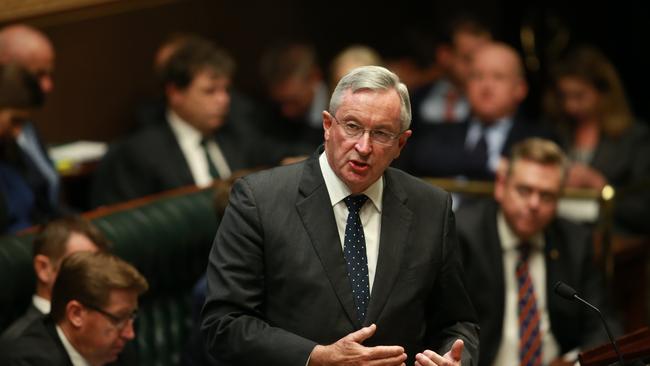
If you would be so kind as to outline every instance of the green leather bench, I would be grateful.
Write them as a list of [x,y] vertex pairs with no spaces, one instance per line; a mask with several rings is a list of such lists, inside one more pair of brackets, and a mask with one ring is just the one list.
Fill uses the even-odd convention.
[[[150,289],[140,300],[140,309],[136,327],[136,346],[138,350],[140,365],[177,365],[192,324],[191,309],[191,293],[193,285],[205,271],[208,254],[219,223],[213,205],[213,190],[182,189],[162,195],[101,209],[85,214],[106,236],[111,241],[113,252],[136,266],[149,281]],[[0,332],[21,314],[31,300],[35,281],[31,263],[31,242],[34,234],[0,237]]]

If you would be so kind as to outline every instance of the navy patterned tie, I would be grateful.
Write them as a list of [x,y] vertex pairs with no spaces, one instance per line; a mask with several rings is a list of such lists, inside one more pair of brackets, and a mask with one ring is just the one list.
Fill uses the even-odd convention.
[[362,224],[360,219],[359,212],[361,208],[369,197],[363,195],[351,196],[344,199],[349,211],[346,226],[343,252],[347,264],[348,272],[357,313],[357,318],[361,324],[364,321],[369,300],[369,286],[368,269],[365,238]]
[[516,274],[518,286],[518,312],[520,335],[520,366],[541,366],[542,356],[542,351],[540,325],[540,315],[537,308],[537,302],[535,294],[535,290],[530,276],[528,264],[528,259],[530,252],[530,245],[526,243],[519,245],[520,256],[517,262],[516,269]]

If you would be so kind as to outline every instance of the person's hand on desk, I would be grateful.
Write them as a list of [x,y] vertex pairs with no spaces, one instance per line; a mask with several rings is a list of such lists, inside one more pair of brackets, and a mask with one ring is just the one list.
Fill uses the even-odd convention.
[[376,331],[377,325],[373,324],[349,334],[331,345],[317,345],[312,351],[308,365],[311,366],[326,366],[330,365],[345,366],[359,366],[363,365],[374,366],[405,366],[404,362],[407,358],[402,346],[384,346],[366,347],[362,345],[362,342],[371,337]]
[[416,359],[415,366],[460,366],[464,345],[463,340],[457,339],[454,343],[449,351],[442,356],[430,350],[425,350],[424,352],[416,354]]

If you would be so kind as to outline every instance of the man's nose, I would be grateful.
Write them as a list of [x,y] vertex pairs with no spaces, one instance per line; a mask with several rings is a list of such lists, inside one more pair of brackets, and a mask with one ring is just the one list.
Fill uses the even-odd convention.
[[359,137],[355,146],[356,150],[362,155],[368,155],[372,150],[372,142],[370,136],[370,131],[364,131],[362,135],[360,136]]

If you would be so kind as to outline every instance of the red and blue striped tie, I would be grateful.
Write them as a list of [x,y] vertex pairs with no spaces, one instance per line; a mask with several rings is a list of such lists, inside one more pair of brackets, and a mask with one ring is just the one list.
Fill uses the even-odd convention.
[[518,287],[518,312],[520,341],[519,346],[520,366],[538,366],[542,364],[542,349],[540,327],[540,315],[537,306],[537,302],[534,287],[529,273],[528,258],[530,250],[530,246],[526,243],[519,246],[520,255],[516,268],[516,272]]

